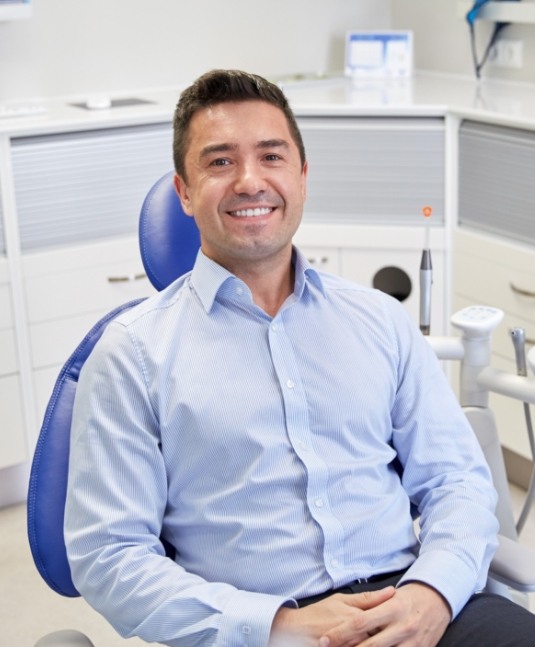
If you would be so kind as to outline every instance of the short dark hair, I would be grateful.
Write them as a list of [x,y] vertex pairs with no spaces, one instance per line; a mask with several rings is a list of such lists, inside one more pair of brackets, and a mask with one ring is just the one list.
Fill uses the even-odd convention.
[[299,151],[302,165],[305,165],[306,157],[302,137],[294,115],[284,94],[278,86],[257,75],[238,70],[212,70],[199,77],[196,81],[182,92],[175,110],[173,122],[173,159],[176,173],[186,180],[185,165],[185,157],[188,145],[189,128],[192,117],[198,111],[221,103],[260,100],[279,108],[286,118],[291,136]]

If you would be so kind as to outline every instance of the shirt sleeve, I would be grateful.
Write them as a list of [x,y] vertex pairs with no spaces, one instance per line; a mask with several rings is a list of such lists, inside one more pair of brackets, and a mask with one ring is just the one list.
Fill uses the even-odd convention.
[[268,643],[273,617],[282,605],[293,605],[292,601],[282,597],[242,591],[224,583],[210,583],[184,569],[165,555],[160,536],[167,501],[167,477],[160,446],[157,418],[147,395],[142,366],[126,327],[112,321],[82,369],[77,392],[72,424],[68,487],[65,516],[65,541],[74,584],[83,597],[125,637],[138,636],[145,640],[173,646],[196,645],[227,645],[263,647]]
[[497,498],[489,469],[478,441],[451,388],[441,365],[428,343],[401,307],[396,306],[396,328],[398,337],[399,367],[398,393],[392,413],[394,446],[402,466],[403,485],[419,517],[421,544],[418,557],[399,584],[415,580],[425,582],[440,592],[449,603],[454,617],[458,614],[473,593],[485,586],[489,564],[497,546],[498,522],[494,513]]

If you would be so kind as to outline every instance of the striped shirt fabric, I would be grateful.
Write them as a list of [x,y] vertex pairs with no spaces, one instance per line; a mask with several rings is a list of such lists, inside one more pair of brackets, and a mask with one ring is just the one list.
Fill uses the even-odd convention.
[[[193,271],[111,323],[83,368],[77,392],[73,421],[65,535],[74,583],[85,599],[108,619],[120,634],[174,646],[267,647],[274,614],[281,606],[364,577],[409,568],[401,583],[417,580],[435,587],[448,601],[455,617],[473,592],[484,586],[489,563],[496,546],[495,492],[481,450],[449,386],[439,362],[401,304],[385,294],[312,269],[299,251],[294,249],[295,289],[274,318],[255,305],[247,285],[199,252]],[[165,558],[160,536],[177,548],[175,560]]]

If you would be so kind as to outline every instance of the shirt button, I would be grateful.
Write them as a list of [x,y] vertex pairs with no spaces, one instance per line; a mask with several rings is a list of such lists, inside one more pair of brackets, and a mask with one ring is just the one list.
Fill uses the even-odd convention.
[[323,500],[321,498],[317,498],[315,501],[315,503],[316,507],[320,508],[323,507]]
[[308,447],[306,443],[302,441],[301,440],[298,444],[299,448],[304,451],[307,451],[308,449]]
[[243,287],[240,286],[236,288],[236,292],[239,296],[243,295],[244,289],[243,291]]
[[289,389],[293,389],[295,387],[295,383],[290,379],[288,379],[286,383],[286,384]]
[[278,327],[277,324],[272,324],[271,326],[271,330],[274,332],[277,332],[278,331]]
[[337,566],[338,568],[339,563],[337,559],[332,559],[331,562],[331,566],[336,568]]

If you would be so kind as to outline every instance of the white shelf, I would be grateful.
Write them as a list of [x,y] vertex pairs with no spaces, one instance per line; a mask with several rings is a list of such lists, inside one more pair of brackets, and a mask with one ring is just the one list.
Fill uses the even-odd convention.
[[[535,24],[535,2],[525,1],[493,1],[488,3],[481,8],[478,19],[496,22],[505,22]],[[464,18],[473,5],[473,2],[466,0],[458,0],[457,5],[458,16]]]
[[30,2],[17,2],[9,3],[0,2],[0,21],[6,21],[30,18],[32,14],[32,8]]

